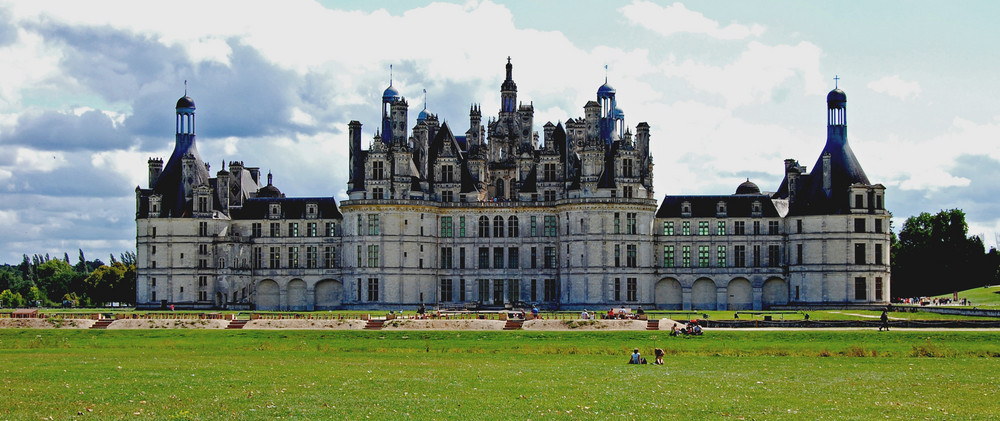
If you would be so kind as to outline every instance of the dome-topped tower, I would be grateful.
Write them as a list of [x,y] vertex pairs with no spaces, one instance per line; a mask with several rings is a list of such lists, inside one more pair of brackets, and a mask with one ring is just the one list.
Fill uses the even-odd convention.
[[516,111],[516,106],[517,87],[512,78],[512,66],[511,59],[508,55],[506,67],[506,77],[501,86],[501,113],[507,115],[511,115]]
[[828,126],[846,126],[846,106],[847,100],[845,92],[839,89],[839,77],[835,77],[835,89],[830,92],[827,97],[828,111]]
[[758,186],[754,183],[747,179],[746,181],[740,184],[736,190],[735,195],[760,195],[761,192]]
[[185,94],[175,103],[175,147],[163,170],[159,175],[152,186],[155,191],[162,196],[162,208],[161,215],[177,217],[191,215],[192,209],[191,201],[194,187],[201,186],[208,186],[210,177],[207,166],[201,159],[197,149],[195,131],[195,101],[188,96],[185,82]]

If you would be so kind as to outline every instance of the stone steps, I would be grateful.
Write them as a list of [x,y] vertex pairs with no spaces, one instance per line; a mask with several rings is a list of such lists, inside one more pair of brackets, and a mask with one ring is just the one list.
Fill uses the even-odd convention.
[[647,321],[647,325],[646,330],[659,330],[659,320],[653,320],[651,319]]
[[385,320],[377,320],[371,319],[373,320],[368,320],[364,328],[364,330],[381,330],[385,322]]
[[523,320],[507,320],[504,327],[503,326],[503,330],[520,330],[524,322]]
[[114,320],[110,319],[100,319],[91,326],[90,329],[107,329],[108,327]]

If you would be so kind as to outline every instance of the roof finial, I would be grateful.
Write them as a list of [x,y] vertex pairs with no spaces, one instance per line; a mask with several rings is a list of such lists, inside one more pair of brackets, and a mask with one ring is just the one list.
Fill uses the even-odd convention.
[[839,84],[839,75],[835,75],[834,79],[835,81],[835,89],[837,89]]
[[606,64],[604,65],[605,73],[605,82],[607,85],[608,81],[608,65]]
[[511,62],[511,58],[509,55],[507,59],[508,60],[508,64],[512,63]]
[[424,95],[424,110],[428,109],[427,108],[427,91],[424,87],[423,91]]
[[393,76],[393,66],[394,65],[390,64],[390,86],[392,86]]
[[184,80],[184,95],[187,96],[187,80]]

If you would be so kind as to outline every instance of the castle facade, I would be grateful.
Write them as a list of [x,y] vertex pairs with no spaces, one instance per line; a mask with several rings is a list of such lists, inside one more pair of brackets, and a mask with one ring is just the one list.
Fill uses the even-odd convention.
[[149,159],[149,188],[137,188],[137,302],[139,307],[218,308],[274,310],[401,309],[424,305],[467,308],[534,304],[555,308],[634,306],[663,309],[748,310],[786,304],[885,303],[889,300],[889,213],[884,209],[884,186],[870,183],[846,141],[846,95],[837,88],[827,96],[827,143],[811,171],[794,160],[784,161],[784,180],[775,192],[763,192],[748,180],[731,195],[654,197],[650,126],[642,121],[631,131],[607,81],[583,107],[583,117],[544,124],[541,139],[534,129],[534,105],[519,103],[509,57],[498,114],[484,122],[479,105],[470,106],[468,130],[458,134],[425,107],[409,128],[408,103],[391,84],[382,95],[382,117],[375,135],[363,150],[361,122],[348,123],[348,199],[338,204],[333,197],[284,197],[268,173],[266,185],[259,170],[235,160],[212,176],[195,147],[195,102],[186,95],[176,102],[176,146],[169,160]]

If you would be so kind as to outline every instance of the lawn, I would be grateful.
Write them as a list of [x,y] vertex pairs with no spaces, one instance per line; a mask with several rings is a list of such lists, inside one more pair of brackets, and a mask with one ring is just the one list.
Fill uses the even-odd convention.
[[[992,418],[1000,409],[992,394],[1000,379],[1000,346],[994,331],[711,331],[699,338],[670,338],[662,332],[613,332],[249,331],[145,330],[136,331],[72,331],[0,329],[0,379],[6,392],[0,395],[0,419],[72,418],[243,419],[273,418],[336,419],[587,419],[738,418],[753,419]],[[649,355],[655,345],[667,350],[666,366],[623,364],[632,346]]]
[[[959,299],[966,298],[969,302],[969,306],[975,306],[980,308],[985,307],[1000,307],[1000,286],[990,286],[984,287],[974,288],[958,292]],[[950,299],[954,297],[953,294],[945,294],[931,298],[945,298]]]

